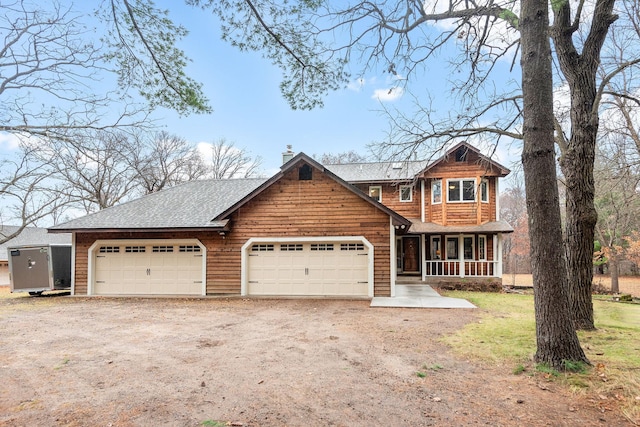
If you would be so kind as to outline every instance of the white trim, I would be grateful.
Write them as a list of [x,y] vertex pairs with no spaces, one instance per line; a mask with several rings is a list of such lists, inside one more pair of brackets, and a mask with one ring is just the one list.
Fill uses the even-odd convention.
[[425,180],[423,179],[419,182],[421,182],[421,222],[425,222],[426,213],[425,212]]
[[[426,273],[425,268],[427,248],[426,245],[426,235],[424,234],[420,234],[420,241],[422,256],[420,260],[420,264],[422,280],[423,282],[426,278]],[[430,252],[430,247],[429,250]]]
[[374,246],[363,236],[306,236],[304,237],[256,237],[250,238],[242,245],[241,252],[241,295],[246,297],[248,284],[248,251],[251,246],[256,243],[289,243],[304,242],[308,243],[323,242],[355,242],[362,243],[368,248],[368,296],[373,298],[374,286]]
[[[400,185],[399,188],[399,202],[404,203],[414,202],[413,201],[413,194],[414,188],[413,190],[413,185]],[[405,201],[402,197],[403,189],[407,189],[408,188],[409,190],[409,199]]]
[[497,245],[497,251],[498,252],[494,251],[494,259],[498,258],[497,259],[498,261],[496,269],[497,271],[494,272],[494,276],[502,278],[502,266],[503,262],[502,257],[502,233],[497,233],[495,239],[493,239],[497,241],[496,247]]
[[[446,180],[446,197],[447,203],[473,203],[477,202],[478,197],[477,180],[476,178],[451,178]],[[451,181],[456,181],[460,182],[460,189],[459,187],[460,195],[460,200],[450,200],[449,195],[449,186]],[[474,185],[473,186],[474,196],[474,200],[463,200],[464,188],[463,181],[473,181]]]
[[72,232],[72,238],[71,261],[71,296],[75,295],[75,278],[76,274],[75,270],[76,248],[76,232]]
[[[368,193],[369,197],[373,198],[379,202],[382,203],[382,186],[380,185],[373,185],[368,187]],[[373,189],[379,189],[379,200],[374,198],[371,194],[372,190]]]
[[[490,199],[490,187],[489,180],[486,178],[481,178],[479,188],[480,197],[481,203],[489,203]],[[486,193],[487,199],[483,201],[482,194],[482,188],[483,184],[486,184]]]
[[496,221],[500,221],[500,203],[499,184],[499,179],[497,176],[495,179],[495,184],[496,204],[496,211],[495,213],[496,217]]
[[[480,261],[486,261],[487,259],[487,236],[485,235],[479,235],[481,234],[477,235],[478,243],[477,247],[478,249],[478,253],[477,260]],[[484,257],[480,257],[480,239],[484,239],[484,246],[483,244],[484,250]]]
[[[443,179],[439,178],[437,179],[432,179],[431,182],[431,189],[430,193],[431,197],[431,204],[434,205],[438,204],[442,204],[443,198],[444,197],[443,190],[444,192],[443,183]],[[440,182],[440,200],[441,201],[437,202],[434,200],[434,186],[436,182]]]
[[[397,263],[397,250],[395,230],[391,216],[389,220],[390,222],[390,297],[395,297],[396,291]],[[372,291],[372,298],[374,295]]]
[[103,240],[95,240],[88,250],[87,295],[93,295],[95,280],[95,249],[102,245],[144,245],[158,243],[169,244],[169,242],[174,245],[185,244],[196,244],[201,248],[202,258],[202,282],[201,295],[206,296],[206,276],[207,254],[206,246],[197,239],[107,239]]

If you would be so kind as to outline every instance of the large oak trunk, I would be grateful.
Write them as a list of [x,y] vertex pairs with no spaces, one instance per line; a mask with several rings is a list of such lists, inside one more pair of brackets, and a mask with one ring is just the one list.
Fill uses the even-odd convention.
[[531,250],[531,260],[534,286],[537,350],[535,357],[537,362],[547,364],[557,369],[564,369],[566,361],[588,362],[581,348],[571,320],[567,291],[567,272],[562,240],[562,234],[558,188],[557,190],[554,146],[552,73],[550,44],[547,31],[549,26],[547,0],[522,0],[521,30],[524,112],[524,145],[522,157],[525,180]]

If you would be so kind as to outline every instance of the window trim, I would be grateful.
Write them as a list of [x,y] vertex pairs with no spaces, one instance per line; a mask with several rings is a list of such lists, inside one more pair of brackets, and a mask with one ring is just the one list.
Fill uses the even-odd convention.
[[[403,203],[408,203],[413,201],[413,185],[400,185],[399,190],[399,201]],[[407,190],[408,188],[409,192],[409,198],[407,199],[403,199],[403,190]]]
[[[477,200],[477,194],[478,192],[476,188],[477,182],[475,178],[457,178],[453,179],[447,179],[447,189],[446,194],[448,203],[475,203]],[[473,182],[473,188],[474,196],[473,200],[464,200],[464,182]],[[452,200],[450,197],[450,186],[452,182],[458,182],[459,184],[460,200]]]
[[[477,251],[478,249],[477,255],[478,261],[486,261],[487,259],[487,236],[485,235],[478,235],[477,238],[478,239],[477,246]],[[484,242],[482,246],[480,244],[481,239]],[[482,253],[481,251],[482,248]]]
[[[485,203],[489,203],[489,188],[490,188],[489,184],[489,180],[485,178],[484,177],[481,181],[479,190],[481,202]],[[487,191],[483,193],[483,187],[485,187]],[[484,197],[482,196],[486,196],[486,198]]]
[[[369,197],[381,203],[382,203],[382,186],[378,185],[372,185],[374,186],[369,186],[368,191]],[[379,198],[372,196],[372,192],[377,189],[379,194]]]
[[[434,179],[431,184],[431,202],[433,205],[442,203],[442,179]],[[434,189],[437,183],[438,185],[439,183],[440,193],[440,200],[436,201],[435,198],[435,193]]]

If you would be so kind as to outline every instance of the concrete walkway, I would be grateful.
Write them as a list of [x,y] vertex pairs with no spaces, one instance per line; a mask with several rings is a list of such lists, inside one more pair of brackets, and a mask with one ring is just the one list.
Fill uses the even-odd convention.
[[396,297],[374,297],[371,302],[370,307],[395,307],[418,308],[477,308],[467,300],[457,298],[441,297],[431,286],[422,284],[416,285],[396,284]]

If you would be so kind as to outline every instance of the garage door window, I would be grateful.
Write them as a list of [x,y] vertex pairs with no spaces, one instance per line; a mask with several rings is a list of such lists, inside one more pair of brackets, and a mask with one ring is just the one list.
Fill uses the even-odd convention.
[[274,245],[272,244],[257,244],[252,246],[251,250],[255,252],[259,252],[274,251]]
[[152,251],[155,253],[172,253],[174,250],[173,246],[168,246],[160,245],[158,246],[153,246],[153,247]]
[[303,245],[301,244],[283,244],[280,246],[280,250],[283,251],[302,251],[303,249]]
[[344,251],[363,251],[366,249],[365,248],[364,244],[360,243],[342,243],[341,246],[341,250]]
[[311,251],[333,251],[334,249],[334,245],[332,244],[320,243],[318,244],[311,244]]
[[128,253],[145,253],[146,251],[146,247],[144,246],[126,246],[125,248],[125,252]]
[[179,248],[179,252],[185,253],[189,252],[192,253],[197,252],[201,252],[201,250],[199,246],[193,245],[180,245]]
[[120,247],[118,246],[101,246],[99,252],[102,253],[119,253],[120,251]]

